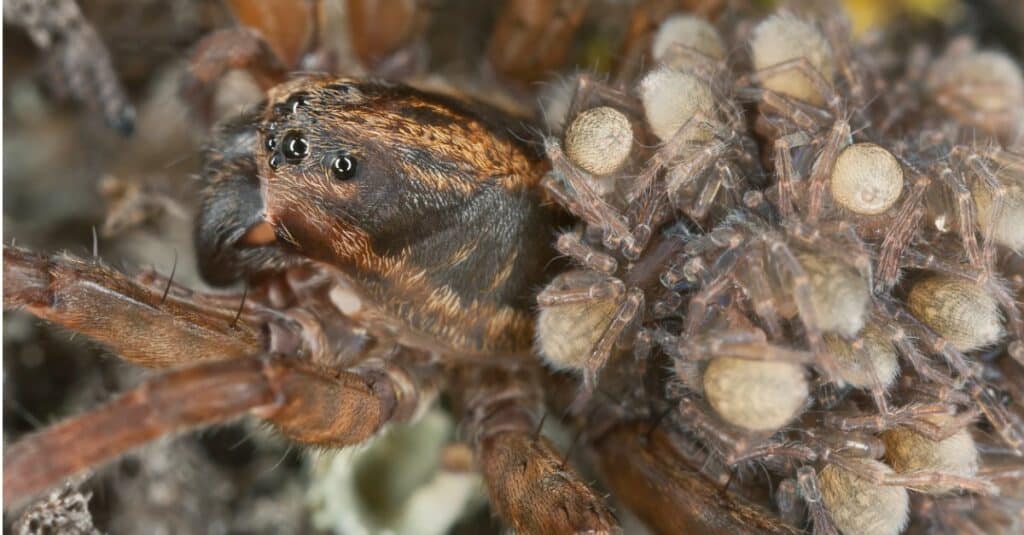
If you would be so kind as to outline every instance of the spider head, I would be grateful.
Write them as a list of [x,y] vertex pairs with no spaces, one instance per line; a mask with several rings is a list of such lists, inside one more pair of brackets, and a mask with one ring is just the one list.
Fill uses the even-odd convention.
[[[533,288],[539,284],[550,254],[553,214],[541,204],[534,187],[546,167],[538,151],[511,133],[508,122],[464,102],[388,83],[326,78],[305,78],[291,81],[269,91],[267,103],[254,116],[250,133],[244,140],[248,178],[232,185],[231,201],[238,209],[230,223],[238,235],[230,249],[237,255],[272,250],[276,260],[298,258],[333,266],[352,278],[375,301],[399,310],[403,316],[422,315],[423,330],[431,331],[436,316],[458,316],[475,306],[494,308],[479,312],[481,317],[496,314],[518,320],[527,313]],[[489,338],[488,327],[474,326],[473,340]],[[406,310],[420,292],[426,310]],[[516,334],[528,344],[528,332]]]

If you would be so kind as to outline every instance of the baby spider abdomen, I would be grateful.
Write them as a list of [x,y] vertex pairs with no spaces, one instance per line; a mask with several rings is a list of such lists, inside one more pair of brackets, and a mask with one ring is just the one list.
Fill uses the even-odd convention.
[[632,127],[627,117],[613,108],[603,106],[587,110],[577,115],[566,131],[565,138],[565,152],[573,162],[593,175],[606,175],[618,170],[629,155],[632,146],[633,136]]
[[775,361],[757,361],[725,356],[715,358],[708,364],[703,376],[703,391],[709,403],[718,415],[731,424],[752,431],[773,431],[780,428],[794,418],[802,407],[808,395],[808,386],[803,367],[789,362]]
[[858,388],[873,388],[876,383],[885,390],[892,385],[899,373],[899,365],[894,347],[878,325],[869,322],[860,333],[859,345],[832,333],[826,333],[823,338],[827,347],[837,364],[840,377],[847,383]]
[[[619,304],[618,300],[613,298],[597,299],[582,302],[545,306],[541,307],[536,324],[536,345],[545,362],[555,369],[562,370],[583,370],[586,359],[612,321]],[[579,275],[584,281],[597,282],[601,279],[597,273],[576,271],[559,275],[550,283],[549,288],[566,288],[565,280]]]
[[686,63],[673,56],[673,46],[681,46],[704,55],[711,59],[718,60],[724,59],[726,55],[726,49],[721,37],[716,29],[707,21],[701,18],[686,14],[678,14],[670,17],[661,24],[652,42],[652,55],[655,61],[667,63],[671,67],[685,67]]
[[678,134],[685,141],[706,141],[712,138],[711,132],[697,123],[700,118],[707,120],[713,118],[715,106],[714,96],[708,84],[690,72],[679,71],[666,67],[662,67],[647,74],[640,83],[640,93],[647,121],[653,133],[665,143],[675,136],[681,127],[687,129]]
[[915,284],[911,290],[907,299],[909,308],[913,315],[954,346],[959,351],[966,352],[990,345],[998,341],[1003,336],[1003,327],[996,300],[982,287],[967,280],[947,276],[937,275],[925,279]]
[[[899,486],[885,486],[872,483],[834,464],[828,464],[821,471],[819,476],[822,498],[833,523],[844,535],[896,535],[902,532],[908,521],[909,513],[909,498],[906,488]],[[870,469],[885,473],[894,472],[888,465],[874,459],[858,459],[856,462],[865,464]]]
[[865,323],[870,294],[867,283],[856,270],[837,261],[812,254],[801,254],[798,258],[808,275],[811,288],[811,305],[813,310],[800,312],[813,319],[822,330],[835,332],[848,337],[857,333]]
[[[963,428],[943,440],[935,441],[907,428],[897,428],[882,433],[886,448],[885,458],[897,473],[934,472],[966,477],[972,477],[977,473],[979,465],[979,454],[973,438],[967,428]],[[922,416],[926,421],[941,427],[950,424],[954,417],[942,414]],[[933,494],[942,494],[957,487],[951,485],[923,485],[919,490]]]
[[[803,58],[827,81],[831,82],[835,69],[835,60],[830,45],[822,33],[812,24],[788,13],[781,13],[764,20],[754,30],[751,45],[754,66],[757,71]],[[788,69],[764,77],[762,83],[765,88],[818,106],[824,103],[824,98],[809,77],[797,69]]]
[[1024,76],[1015,61],[1005,53],[994,51],[968,51],[933,63],[927,78],[928,87],[935,96],[939,105],[964,122],[996,134],[1006,134],[1012,137],[1020,133],[1024,117]]
[[1014,251],[1024,252],[1024,178],[1018,178],[1017,182],[1007,181],[1005,192],[1002,198],[1002,205],[1000,214],[996,217],[993,213],[993,194],[989,188],[979,183],[973,184],[971,189],[977,210],[978,223],[981,228],[985,229],[992,225],[992,236],[994,241]]
[[831,194],[836,203],[849,211],[863,215],[877,215],[886,211],[896,203],[903,189],[904,177],[902,168],[894,156],[884,148],[872,143],[856,143],[845,148],[837,157],[830,179]]

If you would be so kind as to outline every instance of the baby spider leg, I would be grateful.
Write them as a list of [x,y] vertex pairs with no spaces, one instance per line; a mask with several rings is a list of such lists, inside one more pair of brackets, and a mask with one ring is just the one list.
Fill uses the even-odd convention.
[[570,272],[564,277],[565,287],[547,287],[538,294],[537,301],[540,306],[547,307],[590,302],[597,300],[613,299],[618,300],[626,292],[626,288],[622,281],[616,278],[608,276],[595,281],[593,276],[587,272]]
[[389,421],[411,418],[421,403],[431,401],[439,374],[437,366],[400,366],[394,363],[368,362],[353,371],[329,370],[289,356],[274,355],[205,362],[149,380],[107,404],[23,438],[7,448],[4,463],[5,506],[19,502],[67,478],[109,460],[159,436],[222,422],[250,413],[274,424],[288,438],[307,444],[330,447],[340,447],[365,441]]
[[829,183],[836,160],[840,152],[851,140],[850,126],[848,120],[840,118],[834,123],[816,160],[812,166],[808,186],[809,192],[807,200],[807,221],[812,224],[818,220],[823,207],[826,187]]
[[957,381],[948,374],[938,370],[932,365],[903,328],[897,324],[891,327],[891,340],[896,348],[908,361],[913,369],[920,377],[943,387],[952,388],[957,385]]
[[799,315],[811,350],[816,354],[819,366],[826,377],[832,381],[838,381],[837,365],[825,349],[821,330],[814,315],[814,307],[812,303],[812,287],[809,275],[797,259],[792,251],[784,241],[773,233],[769,232],[762,237],[768,256],[773,264],[780,267],[787,272],[790,278],[793,297],[799,311]]
[[611,275],[615,273],[618,268],[618,261],[610,255],[598,251],[583,242],[579,234],[575,232],[565,232],[560,235],[556,241],[555,247],[558,252],[572,258],[582,266],[592,270]]
[[813,353],[789,348],[768,343],[763,332],[757,329],[749,330],[719,331],[703,335],[673,337],[664,334],[658,339],[670,356],[692,362],[712,359],[718,356],[727,356],[741,359],[786,362],[798,364],[812,364],[816,361]]
[[811,63],[806,57],[800,57],[757,70],[743,77],[738,82],[740,86],[745,88],[754,87],[757,92],[763,94],[777,92],[761,87],[756,87],[754,84],[763,85],[766,79],[776,75],[789,73],[791,76],[795,73],[806,78],[822,99],[824,108],[817,108],[823,112],[830,111],[835,118],[841,116],[841,98],[832,85]]
[[966,385],[967,391],[978,408],[982,412],[997,434],[1009,448],[1013,450],[1017,456],[1024,455],[1024,422],[1016,413],[1011,411],[1000,402],[990,388],[976,381],[972,381]]
[[733,427],[728,425],[712,414],[712,409],[707,404],[689,396],[685,396],[678,401],[677,416],[682,427],[698,436],[715,451],[725,465],[732,466],[769,437],[769,433],[744,433]]
[[879,294],[891,290],[898,280],[900,264],[904,251],[911,241],[919,228],[919,223],[924,214],[923,200],[927,188],[932,180],[912,167],[908,167],[915,179],[913,184],[903,203],[898,210],[892,223],[881,244],[874,271],[877,275],[875,286],[875,293]]
[[942,166],[937,174],[941,182],[952,194],[956,205],[958,229],[964,249],[973,265],[982,267],[982,257],[975,233],[977,228],[977,216],[975,212],[975,203],[971,192],[967,185],[961,172],[948,166]]
[[689,299],[686,323],[684,330],[687,336],[696,335],[703,324],[707,316],[709,305],[717,300],[720,296],[731,288],[734,283],[733,273],[743,255],[738,247],[733,246],[727,249],[717,257],[715,262],[707,272],[708,280],[704,281],[699,291]]
[[771,288],[772,284],[769,278],[769,273],[766,259],[761,255],[753,255],[746,258],[748,268],[743,279],[743,287],[751,303],[752,308],[771,339],[775,340],[782,339],[783,331],[780,314]]
[[575,117],[580,113],[598,103],[608,103],[617,108],[637,114],[641,112],[641,107],[636,98],[595,79],[593,75],[582,73],[577,76],[568,110],[565,116],[569,118]]
[[779,211],[784,219],[791,219],[795,214],[797,193],[795,184],[799,179],[794,167],[791,153],[794,148],[808,145],[814,142],[807,133],[800,131],[778,137],[773,143],[773,148],[775,167],[775,171],[778,176],[777,186]]
[[845,432],[854,431],[862,431],[879,432],[899,426],[907,427],[932,440],[939,441],[948,438],[976,420],[979,414],[978,410],[970,410],[962,412],[941,426],[930,421],[925,417],[950,414],[950,405],[942,403],[914,403],[891,410],[868,415],[853,415],[829,414],[825,416],[825,424]]
[[972,172],[973,176],[984,190],[988,199],[988,223],[982,227],[982,257],[980,261],[982,267],[986,269],[994,269],[995,262],[996,246],[994,238],[998,223],[1001,219],[1006,206],[1006,201],[1008,194],[1007,186],[1002,183],[986,162],[982,155],[966,146],[961,145],[952,148],[950,152],[952,157],[958,160]]
[[603,499],[587,486],[556,452],[546,438],[540,435],[536,417],[541,407],[542,394],[535,379],[536,369],[506,369],[498,367],[463,366],[456,370],[452,386],[458,410],[463,414],[463,429],[474,448],[477,462],[481,468],[491,501],[498,513],[520,533],[564,533],[577,532],[610,533],[618,529],[617,521]]
[[956,488],[982,495],[989,495],[998,493],[998,488],[986,478],[961,476],[942,472],[913,472],[899,473],[880,470],[873,466],[855,459],[850,459],[839,455],[830,456],[830,461],[862,479],[877,485],[913,488],[921,488],[938,486],[952,488]]
[[821,491],[819,487],[817,474],[811,466],[803,466],[797,469],[797,490],[807,505],[813,525],[813,535],[838,535],[838,531],[832,522],[824,505]]
[[[717,205],[721,207],[729,206],[738,207],[743,191],[744,180],[729,156],[737,151],[727,143],[717,140],[708,143],[698,151],[692,151],[671,166],[667,172],[665,190],[672,204],[696,221],[701,222],[705,220],[709,210]],[[733,192],[733,197],[714,203],[723,186],[729,191]]]
[[544,142],[547,155],[559,177],[569,186],[567,190],[549,175],[542,180],[542,184],[568,209],[587,223],[602,229],[604,245],[609,249],[617,249],[619,245],[632,240],[628,224],[624,216],[617,210],[606,202],[589,186],[586,171],[580,169],[566,157],[558,141],[550,137]]

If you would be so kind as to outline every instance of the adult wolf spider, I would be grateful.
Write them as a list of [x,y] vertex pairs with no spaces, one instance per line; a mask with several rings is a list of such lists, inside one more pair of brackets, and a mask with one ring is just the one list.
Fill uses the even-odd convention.
[[[104,406],[24,438],[6,449],[4,487],[8,505],[18,503],[67,477],[161,435],[252,414],[271,423],[287,437],[303,444],[337,447],[363,442],[389,422],[410,419],[443,388],[459,402],[496,507],[510,524],[526,532],[612,530],[616,522],[607,508],[535,432],[540,396],[529,387],[536,365],[526,356],[531,344],[530,295],[551,255],[547,241],[532,238],[549,233],[558,215],[540,205],[535,186],[545,165],[539,154],[505,131],[496,117],[455,101],[398,85],[323,77],[298,78],[271,90],[263,106],[221,126],[205,157],[202,198],[195,236],[202,274],[214,284],[248,281],[243,295],[190,293],[159,277],[131,278],[96,263],[65,256],[48,257],[5,246],[5,307],[20,307],[103,342],[128,361],[154,368],[189,366],[149,380]],[[361,297],[354,308],[338,300],[345,287]],[[507,482],[516,480],[527,495],[504,492]],[[369,332],[359,337],[354,324]]]

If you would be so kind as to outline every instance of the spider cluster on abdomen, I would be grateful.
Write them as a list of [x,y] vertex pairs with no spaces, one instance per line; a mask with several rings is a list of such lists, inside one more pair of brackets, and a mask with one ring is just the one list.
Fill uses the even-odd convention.
[[[656,2],[639,2],[611,80],[583,72],[553,91],[544,132],[509,110],[371,75],[423,82],[426,13],[405,7],[394,35],[352,34],[366,77],[285,72],[338,67],[312,30],[301,43],[266,21],[212,34],[196,46],[182,95],[205,118],[219,77],[234,67],[250,70],[266,94],[260,104],[216,125],[205,148],[194,237],[200,271],[208,283],[236,290],[192,291],[155,272],[127,276],[99,262],[4,246],[4,303],[101,341],[127,361],[168,371],[101,406],[19,439],[4,451],[4,490],[9,504],[20,504],[48,488],[164,434],[254,415],[296,443],[333,449],[361,444],[436,407],[455,418],[497,516],[520,533],[620,531],[616,507],[627,507],[655,532],[730,531],[899,534],[912,522],[948,523],[961,496],[975,499],[980,513],[957,522],[983,524],[1008,518],[1024,500],[999,482],[1019,476],[1024,447],[1022,278],[1019,259],[1024,241],[1024,126],[1005,117],[1024,117],[1024,88],[1019,67],[1002,54],[957,41],[935,60],[920,47],[909,54],[852,38],[843,18],[786,12],[758,14],[737,5],[690,15]],[[498,19],[483,78],[505,90],[495,102],[529,102],[525,86],[561,62],[588,9],[573,0],[554,10],[512,1]],[[575,437],[565,449],[545,437],[555,422]],[[641,51],[634,30],[650,25]],[[513,59],[502,44],[527,55]]]

